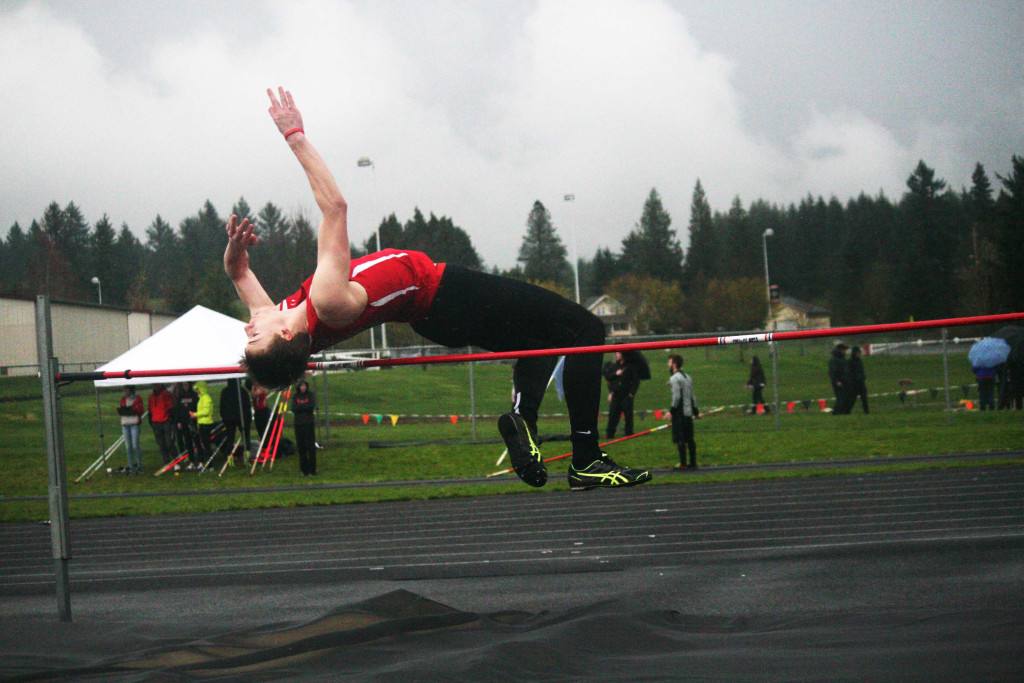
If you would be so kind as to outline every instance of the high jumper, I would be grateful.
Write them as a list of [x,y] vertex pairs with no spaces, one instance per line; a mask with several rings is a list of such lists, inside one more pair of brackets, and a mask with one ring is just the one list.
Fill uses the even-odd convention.
[[[223,266],[251,317],[245,328],[248,338],[242,365],[255,382],[269,388],[283,388],[301,379],[310,355],[384,322],[405,322],[425,338],[448,347],[477,346],[494,352],[596,346],[604,344],[604,323],[583,307],[539,286],[450,264],[436,263],[423,252],[387,249],[352,260],[347,225],[347,204],[328,166],[305,134],[302,117],[290,92],[279,87],[277,95],[268,88],[271,117],[304,170],[322,216],[318,231],[316,269],[294,294],[275,305],[249,266],[248,249],[260,243],[252,221],[231,216],[226,227],[228,239]],[[563,380],[571,428],[572,460],[567,473],[571,488],[622,487],[650,481],[650,472],[618,466],[598,446],[598,415],[602,390],[601,353],[566,355]],[[556,356],[518,358],[513,369],[514,398],[510,412],[498,417],[498,429],[507,445],[514,470],[526,484],[540,488],[547,482],[547,471],[536,443],[538,410],[557,360]]]

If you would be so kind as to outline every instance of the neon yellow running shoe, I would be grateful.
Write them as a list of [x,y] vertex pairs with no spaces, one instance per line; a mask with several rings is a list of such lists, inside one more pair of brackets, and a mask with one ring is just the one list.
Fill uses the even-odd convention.
[[644,483],[651,480],[652,476],[649,471],[626,468],[617,465],[607,454],[602,452],[600,457],[585,468],[578,470],[570,464],[568,471],[568,482],[572,490],[583,490],[593,488],[605,488],[626,487]]
[[545,485],[547,480],[547,470],[533,436],[522,417],[515,413],[507,413],[498,418],[498,428],[506,444],[512,466],[519,478],[529,485],[535,487],[541,487]]

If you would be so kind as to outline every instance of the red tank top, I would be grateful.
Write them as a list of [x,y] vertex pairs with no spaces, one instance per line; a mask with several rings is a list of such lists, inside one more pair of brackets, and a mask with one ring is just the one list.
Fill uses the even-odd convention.
[[312,343],[311,352],[315,353],[383,322],[413,322],[426,316],[438,288],[445,264],[436,264],[425,254],[415,251],[386,249],[351,261],[350,280],[363,286],[368,296],[368,303],[358,319],[342,328],[333,328],[320,321],[309,297],[312,276],[305,281],[297,292],[279,303],[279,310],[293,309],[305,304]]

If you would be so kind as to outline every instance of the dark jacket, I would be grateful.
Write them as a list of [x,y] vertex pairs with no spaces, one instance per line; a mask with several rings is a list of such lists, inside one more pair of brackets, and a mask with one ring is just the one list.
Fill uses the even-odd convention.
[[[629,363],[625,363],[616,367],[610,374],[608,381],[609,388],[612,392],[631,395],[635,395],[639,388],[639,374],[635,366]],[[622,373],[617,373],[620,368]]]
[[847,364],[845,358],[845,354],[839,350],[834,350],[828,364],[829,377],[833,386],[848,381],[847,372]]
[[221,420],[226,423],[240,424],[247,426],[252,423],[251,400],[248,392],[245,388],[240,386],[237,379],[231,379],[221,392],[219,406]]
[[847,362],[846,370],[847,378],[850,384],[850,388],[861,388],[866,386],[866,375],[864,365],[862,359],[858,356],[852,356]]
[[186,390],[182,388],[175,398],[175,420],[179,425],[188,424],[192,418],[190,415],[196,411],[199,397],[195,390],[191,389]]
[[296,391],[292,396],[290,409],[294,414],[294,425],[315,424],[316,397],[314,393],[310,391],[303,393]]

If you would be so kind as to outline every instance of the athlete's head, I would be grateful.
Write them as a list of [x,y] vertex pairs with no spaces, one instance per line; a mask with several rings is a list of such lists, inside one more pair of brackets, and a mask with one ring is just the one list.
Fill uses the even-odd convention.
[[248,341],[241,364],[253,381],[269,389],[282,389],[291,385],[304,375],[310,354],[311,338],[308,333],[295,332],[288,327],[285,316],[275,308],[254,310],[249,323],[245,327]]
[[683,364],[683,359],[681,355],[675,354],[671,354],[668,359],[668,363],[669,369],[673,372],[682,368]]
[[269,389],[283,389],[293,384],[305,374],[310,354],[310,336],[304,333],[294,335],[289,339],[277,334],[258,348],[246,348],[241,364],[250,378],[258,384]]

